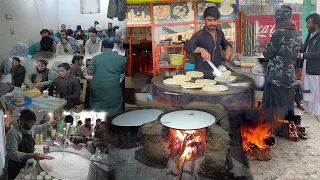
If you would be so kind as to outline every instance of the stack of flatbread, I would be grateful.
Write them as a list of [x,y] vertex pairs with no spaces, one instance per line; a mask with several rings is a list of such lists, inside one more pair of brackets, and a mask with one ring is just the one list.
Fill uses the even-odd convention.
[[209,86],[205,86],[201,89],[208,92],[223,92],[228,90],[228,87],[223,85],[207,85]]
[[31,89],[23,93],[25,94],[23,94],[25,97],[34,98],[41,96],[41,91],[39,89],[35,88],[33,89]]
[[203,72],[195,71],[189,71],[185,73],[187,74],[186,75],[194,79],[200,79],[204,77],[204,73]]

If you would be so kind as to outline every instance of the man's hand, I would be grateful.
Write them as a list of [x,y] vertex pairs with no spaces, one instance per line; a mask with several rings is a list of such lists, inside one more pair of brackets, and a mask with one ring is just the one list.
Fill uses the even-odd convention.
[[226,59],[229,60],[231,59],[233,55],[233,51],[231,47],[229,45],[226,49]]
[[302,56],[300,52],[298,52],[297,58],[302,59]]
[[30,82],[29,84],[28,82],[28,87],[31,89],[35,88],[34,84]]
[[200,54],[201,52],[201,56],[203,60],[204,61],[211,60],[211,55],[210,54],[206,49],[202,48],[201,47]]
[[38,82],[34,85],[36,86],[34,87],[39,89],[43,87],[44,85],[44,83],[42,82]]
[[33,153],[32,152],[31,158],[37,161],[42,159],[40,155],[41,154]]
[[61,41],[64,45],[68,44],[68,41],[66,39],[62,39]]

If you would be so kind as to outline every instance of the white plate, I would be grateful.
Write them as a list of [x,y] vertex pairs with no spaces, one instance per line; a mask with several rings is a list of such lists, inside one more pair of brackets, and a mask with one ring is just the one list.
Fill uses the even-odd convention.
[[88,172],[89,174],[90,161],[84,157],[81,157],[83,156],[68,152],[64,152],[64,158],[62,162],[63,154],[63,152],[52,152],[47,154],[46,155],[54,157],[56,159],[50,160],[41,160],[40,163],[41,168],[48,174],[56,178],[58,178],[64,180],[66,179],[71,180],[87,180]]
[[180,110],[178,111],[174,111],[166,114],[162,116],[160,120],[162,124],[170,128],[186,130],[198,129],[203,128],[210,126],[214,123],[216,122],[216,120],[214,116],[206,112],[195,110]]
[[139,110],[136,110],[127,112],[120,115],[116,117],[112,120],[112,124],[116,125],[117,126],[127,126],[125,127],[134,126],[140,126],[146,123],[151,122],[157,119],[159,115],[163,113],[163,111],[156,109],[143,109]]

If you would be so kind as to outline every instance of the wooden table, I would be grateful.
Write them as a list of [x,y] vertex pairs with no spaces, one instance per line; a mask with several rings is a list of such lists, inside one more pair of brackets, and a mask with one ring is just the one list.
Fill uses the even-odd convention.
[[26,108],[30,109],[34,111],[39,111],[41,110],[50,113],[57,113],[63,109],[63,107],[68,103],[66,102],[68,101],[51,96],[50,96],[46,98],[42,96],[36,98],[32,98],[32,104],[25,107],[15,107],[10,104],[11,100],[18,97],[23,97],[23,93],[25,93],[19,87],[15,87],[14,91],[15,96],[12,98],[4,96],[1,96],[0,99],[1,102],[4,107],[7,117],[8,120],[7,123],[11,122],[10,117],[11,113],[16,110],[20,110],[24,108]]

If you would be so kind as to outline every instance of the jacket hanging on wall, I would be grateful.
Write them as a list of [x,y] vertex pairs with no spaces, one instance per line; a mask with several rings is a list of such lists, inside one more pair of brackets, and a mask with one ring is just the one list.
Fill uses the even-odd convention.
[[124,21],[126,16],[126,10],[125,6],[126,8],[125,0],[111,0],[109,1],[107,17],[111,19],[115,18],[113,17],[118,17],[119,22],[120,21]]

